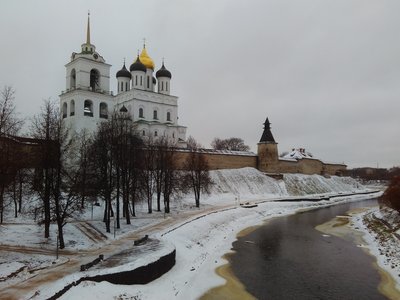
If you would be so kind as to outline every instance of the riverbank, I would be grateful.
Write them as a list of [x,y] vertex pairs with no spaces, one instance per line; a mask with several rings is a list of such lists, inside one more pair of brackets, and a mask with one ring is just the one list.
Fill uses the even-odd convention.
[[380,194],[372,195],[359,195],[335,198],[330,200],[324,200],[317,202],[308,201],[296,202],[259,202],[257,207],[251,208],[244,208],[237,206],[200,216],[171,228],[167,228],[156,234],[155,238],[165,239],[173,243],[176,248],[176,265],[169,272],[158,279],[146,285],[112,285],[106,282],[96,283],[89,282],[74,288],[64,295],[61,299],[75,299],[79,297],[96,297],[100,299],[120,298],[145,299],[197,299],[213,287],[222,285],[227,281],[216,273],[215,269],[227,263],[226,259],[221,256],[230,251],[232,243],[237,239],[237,233],[246,228],[262,224],[266,220],[285,215],[293,214],[299,211],[312,209],[375,197]]
[[386,208],[381,211],[378,206],[361,212],[350,212],[351,220],[349,227],[359,233],[362,238],[360,242],[360,246],[366,249],[372,255],[376,257],[376,267],[380,269],[380,272],[383,279],[379,288],[385,295],[391,299],[400,299],[400,254],[398,250],[400,246],[399,231],[391,225],[391,219],[395,218],[399,219],[398,213]]

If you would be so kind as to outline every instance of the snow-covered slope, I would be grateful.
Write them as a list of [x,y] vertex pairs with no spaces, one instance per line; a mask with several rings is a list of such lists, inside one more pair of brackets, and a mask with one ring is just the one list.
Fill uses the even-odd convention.
[[328,178],[318,175],[289,174],[284,174],[284,179],[285,185],[287,190],[290,195],[301,195],[314,194],[329,193],[350,192],[362,189],[363,190],[366,188],[363,186],[354,179],[349,177],[341,177],[333,176]]
[[256,169],[252,168],[243,168],[241,169],[231,169],[211,171],[210,174],[214,184],[211,190],[211,194],[219,194],[228,193],[242,196],[257,195],[263,195],[267,196],[270,195],[274,196],[287,195],[286,189],[283,183],[265,175]]
[[352,192],[358,190],[364,190],[366,188],[353,179],[348,177],[340,177],[334,176],[327,178],[319,175],[285,174],[282,180],[277,180],[268,176],[254,168],[243,168],[241,169],[233,169],[217,170],[209,172],[214,183],[209,196],[203,195],[204,199],[209,203],[213,202],[218,203],[225,202],[224,200],[231,200],[237,198],[241,200],[261,199],[276,198],[288,196],[296,196],[314,194],[348,192]]

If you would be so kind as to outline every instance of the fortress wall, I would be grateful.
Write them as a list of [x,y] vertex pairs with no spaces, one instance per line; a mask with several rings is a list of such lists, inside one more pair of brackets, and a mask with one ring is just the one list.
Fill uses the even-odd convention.
[[[12,166],[15,170],[25,168],[32,168],[36,167],[40,164],[40,160],[42,152],[43,143],[40,143],[40,141],[34,139],[14,137],[11,138],[7,137],[0,137],[0,149],[11,149],[9,151],[10,155],[7,159],[11,159]],[[6,157],[0,157],[0,164],[2,161]]]
[[[211,170],[226,169],[235,169],[248,167],[257,168],[262,172],[273,173],[298,173],[310,175],[314,174],[325,175],[323,174],[332,175],[339,175],[343,173],[346,168],[346,166],[342,164],[327,164],[317,159],[304,158],[298,161],[280,160],[267,160],[262,164],[258,164],[258,158],[260,157],[249,155],[221,154],[219,153],[201,153],[201,155],[205,157]],[[175,155],[175,159],[179,170],[184,168],[184,164],[190,153],[184,151],[180,152],[178,151]]]
[[304,158],[298,161],[298,162],[301,167],[302,171],[301,173],[306,175],[319,174],[321,175],[325,173],[324,163],[319,160],[307,158]]
[[346,168],[346,166],[342,164],[327,164],[319,160],[315,159],[303,158],[303,159],[296,161],[280,160],[276,163],[267,165],[265,172],[278,173],[299,173],[309,175],[315,174],[324,175],[324,174],[331,175],[339,175],[343,173]]
[[[208,163],[211,170],[226,169],[236,169],[240,168],[249,167],[257,168],[257,156],[253,155],[241,155],[227,154],[205,153],[200,154],[205,157]],[[178,169],[183,169],[184,163],[187,158],[190,154],[190,152],[180,152],[178,151],[175,155],[175,159],[177,163]]]
[[294,161],[278,160],[277,171],[275,172],[282,173],[302,173],[302,170],[300,164],[298,164],[298,161]]
[[346,170],[346,165],[342,164],[325,164],[325,171],[327,174],[334,175],[344,175],[344,174]]

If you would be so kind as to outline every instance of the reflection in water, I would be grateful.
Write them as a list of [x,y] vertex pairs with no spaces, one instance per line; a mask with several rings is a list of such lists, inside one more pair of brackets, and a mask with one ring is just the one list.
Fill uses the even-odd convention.
[[376,290],[380,280],[378,273],[372,266],[374,259],[352,243],[333,236],[326,236],[313,228],[317,225],[324,223],[338,215],[343,215],[350,209],[361,206],[376,205],[376,199],[360,202],[340,205],[275,219],[246,236],[240,238],[233,245],[233,249],[237,252],[231,256],[231,266],[234,273],[246,287],[249,292],[259,299],[387,299]]

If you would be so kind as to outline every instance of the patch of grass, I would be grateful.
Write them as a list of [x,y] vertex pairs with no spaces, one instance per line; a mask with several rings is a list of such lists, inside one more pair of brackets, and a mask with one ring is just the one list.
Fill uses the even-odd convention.
[[363,221],[365,225],[366,225],[368,229],[376,234],[376,238],[381,242],[386,242],[392,239],[393,239],[392,232],[392,230],[388,228],[388,227],[378,220],[374,219],[370,214],[367,214],[363,217]]

